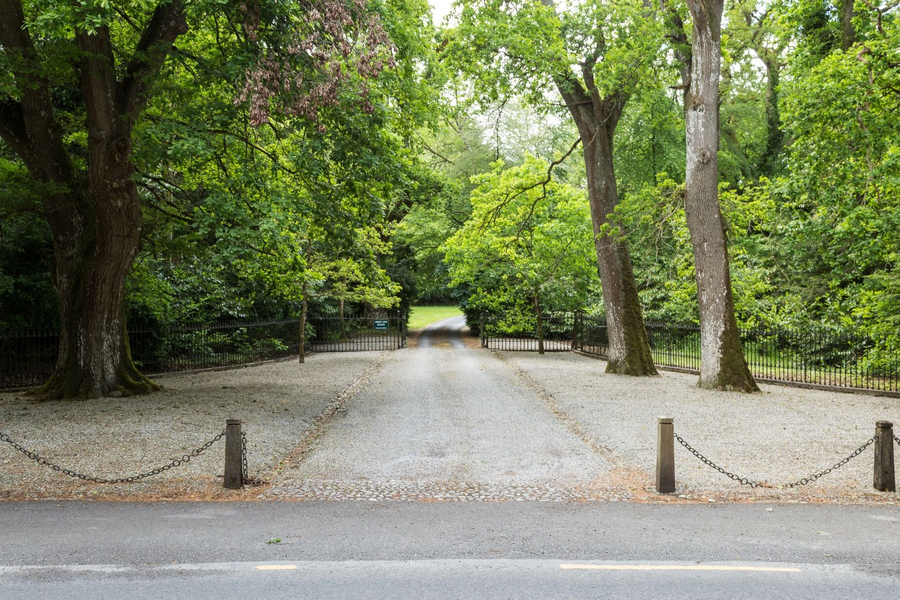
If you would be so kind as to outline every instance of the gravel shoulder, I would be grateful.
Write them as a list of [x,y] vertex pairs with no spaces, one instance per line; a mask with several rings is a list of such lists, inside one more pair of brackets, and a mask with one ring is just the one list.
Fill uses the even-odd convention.
[[[0,431],[28,449],[61,466],[96,477],[118,478],[148,471],[192,451],[224,430],[226,418],[241,418],[248,441],[250,477],[270,476],[313,428],[317,418],[370,367],[383,358],[383,353],[325,353],[309,356],[305,364],[297,364],[296,359],[231,370],[179,374],[158,378],[165,391],[145,396],[61,402],[35,400],[23,394],[0,394]],[[222,490],[224,440],[184,465],[132,484],[99,485],[71,478],[39,465],[0,441],[0,499],[79,498],[124,499],[186,499],[225,498],[238,500],[257,497],[253,489],[238,492]]]
[[676,500],[714,501],[865,502],[900,502],[899,494],[874,492],[873,487],[873,452],[871,447],[845,466],[808,485],[792,490],[783,486],[835,465],[874,435],[876,420],[888,420],[900,425],[900,403],[898,399],[761,384],[761,394],[744,394],[698,389],[695,375],[662,371],[660,377],[644,378],[605,374],[606,362],[574,353],[513,353],[495,354],[551,396],[562,413],[581,426],[588,438],[606,449],[620,468],[636,473],[634,493],[646,499],[659,498],[651,489],[655,471],[658,416],[673,416],[676,433],[718,465],[731,472],[773,486],[753,489],[731,480],[701,462],[676,442]]
[[[446,332],[417,347],[395,352],[314,354],[302,365],[285,361],[226,371],[174,375],[158,379],[166,391],[137,398],[107,398],[77,402],[38,402],[22,394],[0,394],[0,431],[48,460],[81,473],[110,478],[139,474],[186,454],[221,432],[227,418],[241,418],[247,435],[251,474],[267,483],[235,492],[221,489],[223,443],[182,466],[134,484],[102,485],[73,479],[38,465],[0,441],[0,500],[67,498],[155,500],[357,499],[372,500],[625,500],[645,502],[762,502],[900,503],[898,494],[872,491],[872,448],[842,468],[797,491],[778,487],[832,466],[872,436],[877,419],[900,423],[900,399],[772,386],[753,396],[697,389],[695,376],[668,372],[651,379],[604,374],[605,362],[572,353],[498,353],[481,349],[469,338],[461,349]],[[677,494],[661,497],[652,491],[656,451],[656,423],[658,415],[674,416],[676,432],[723,468],[773,486],[753,490],[725,478],[676,445]]]

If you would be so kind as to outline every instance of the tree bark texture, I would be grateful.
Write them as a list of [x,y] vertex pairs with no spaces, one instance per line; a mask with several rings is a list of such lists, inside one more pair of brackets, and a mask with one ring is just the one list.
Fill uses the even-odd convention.
[[[610,235],[604,226],[614,224],[609,221],[618,201],[613,159],[613,134],[625,104],[624,100],[617,97],[602,99],[595,91],[590,96],[573,82],[558,86],[569,107],[582,139],[587,177],[589,198],[597,256],[608,329],[609,349],[607,372],[641,376],[657,374],[652,358],[628,247],[620,235]],[[585,77],[592,89],[590,76],[586,73]]]
[[717,154],[719,141],[718,106],[723,0],[689,0],[693,24],[693,40],[690,85],[685,104],[687,152],[685,211],[694,254],[700,318],[701,352],[700,387],[744,391],[759,391],[745,361],[735,318],[726,239],[718,199],[718,167]]
[[856,15],[854,0],[841,0],[839,8],[840,12],[841,30],[841,40],[842,50],[846,51],[856,43],[857,39],[856,30],[853,23],[853,19]]
[[22,99],[0,103],[0,135],[24,162],[32,177],[50,189],[41,197],[54,242],[54,282],[59,298],[60,336],[59,359],[52,377],[36,393],[50,398],[84,398],[117,393],[124,395],[148,392],[160,388],[137,371],[131,358],[124,321],[123,306],[126,279],[136,256],[141,235],[142,215],[133,173],[131,134],[135,118],[145,104],[149,78],[157,72],[177,36],[187,28],[179,1],[158,6],[122,75],[118,78],[108,27],[100,27],[93,33],[78,33],[76,39],[87,126],[87,170],[79,171],[69,156],[55,114],[47,81],[41,77],[41,63],[25,26],[21,1],[0,0],[0,42],[6,52],[21,55],[13,74]]

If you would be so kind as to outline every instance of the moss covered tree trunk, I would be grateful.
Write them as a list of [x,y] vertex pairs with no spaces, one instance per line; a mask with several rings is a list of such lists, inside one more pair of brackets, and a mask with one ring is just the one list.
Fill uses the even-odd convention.
[[687,154],[685,210],[694,255],[700,317],[701,352],[700,387],[746,391],[759,391],[745,362],[735,316],[726,239],[718,199],[718,168],[717,155],[719,140],[718,114],[721,26],[723,0],[691,0],[689,4],[693,25],[690,85],[685,104]]
[[134,181],[131,136],[134,120],[145,104],[147,91],[178,35],[186,29],[181,2],[161,3],[148,23],[130,59],[117,66],[107,26],[76,34],[73,53],[81,58],[78,66],[87,124],[87,169],[77,169],[68,153],[55,112],[47,78],[25,23],[20,0],[0,0],[0,46],[11,56],[19,100],[0,101],[0,135],[25,164],[33,178],[47,186],[42,202],[54,239],[54,282],[58,293],[61,330],[59,359],[51,379],[37,392],[50,398],[85,398],[114,393],[126,395],[151,391],[159,388],[136,370],[130,355],[123,314],[125,282],[138,250],[142,220],[139,199]]
[[[607,372],[641,376],[657,374],[652,358],[627,244],[615,230],[617,224],[611,221],[618,199],[613,159],[613,135],[626,101],[618,96],[603,99],[595,92],[589,93],[574,82],[569,82],[566,87],[559,85],[560,90],[569,107],[582,139],[587,176],[590,207],[609,338],[609,353]],[[585,78],[590,84],[593,80],[586,74]]]
[[780,67],[777,63],[777,57],[768,57],[763,60],[766,69],[767,77],[765,100],[766,128],[766,141],[764,151],[760,159],[759,170],[761,174],[771,177],[776,174],[778,166],[778,159],[783,147],[783,133],[778,105],[779,101],[779,91]]

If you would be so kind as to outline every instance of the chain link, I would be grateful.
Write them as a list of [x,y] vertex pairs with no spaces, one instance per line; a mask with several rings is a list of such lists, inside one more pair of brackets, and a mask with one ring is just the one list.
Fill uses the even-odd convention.
[[55,464],[35,453],[25,448],[0,431],[0,440],[9,444],[15,449],[37,463],[74,478],[97,483],[107,484],[130,483],[159,474],[178,466],[189,463],[191,459],[198,456],[225,436],[225,430],[201,446],[189,453],[162,466],[140,474],[121,478],[109,479],[82,474]]
[[260,485],[263,483],[261,479],[249,477],[247,442],[247,437],[245,432],[241,430],[242,444],[242,481],[244,485],[249,485],[253,486]]
[[[753,488],[772,488],[776,486],[767,483],[755,481],[735,474],[728,471],[719,466],[707,458],[691,446],[681,437],[677,434],[673,434],[677,441],[696,457],[704,463],[733,480]],[[877,440],[874,435],[862,445],[845,458],[832,466],[812,475],[784,485],[779,487],[790,488],[794,488],[803,486],[813,482],[837,469],[842,467],[858,456],[867,448]],[[894,436],[898,443],[900,443],[900,438]]]
[[877,438],[874,436],[867,441],[848,456],[842,460],[836,463],[831,467],[817,473],[807,478],[803,478],[785,486],[789,488],[799,487],[815,481],[821,477],[830,473],[834,470],[841,468],[848,463],[854,458],[858,456],[867,448],[875,442]]
[[898,435],[893,435],[894,440],[896,441],[899,446],[900,444],[900,437],[896,436]]
[[698,451],[691,446],[680,436],[677,433],[673,435],[679,443],[700,460],[704,463],[733,480],[738,482],[743,485],[747,485],[752,488],[763,487],[772,487],[769,485],[761,482],[753,481],[730,472],[722,468],[704,456]]

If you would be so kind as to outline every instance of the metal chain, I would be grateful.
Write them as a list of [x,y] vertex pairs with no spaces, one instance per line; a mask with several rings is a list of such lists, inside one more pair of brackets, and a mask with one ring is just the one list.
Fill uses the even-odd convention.
[[248,482],[249,474],[247,454],[247,438],[245,432],[241,431],[242,455],[242,480],[245,484]]
[[244,485],[260,485],[264,482],[257,478],[252,478],[249,476],[247,442],[247,437],[245,432],[241,430],[242,446],[242,480]]
[[691,446],[680,436],[677,433],[673,435],[679,443],[704,463],[735,481],[752,488],[763,487],[771,487],[770,485],[763,483],[750,480],[747,478],[741,477],[724,469],[711,461]]
[[[704,463],[735,481],[753,488],[761,487],[768,488],[775,487],[770,484],[751,480],[745,477],[741,477],[724,469],[711,461],[687,443],[683,438],[676,434],[673,434],[679,443]],[[873,436],[848,456],[831,467],[809,476],[780,487],[793,488],[803,486],[813,482],[837,469],[841,468],[853,459],[858,456],[867,448],[876,441],[876,437]],[[900,444],[900,439],[895,438]]]
[[828,474],[834,470],[842,467],[848,463],[854,458],[859,455],[867,448],[875,442],[877,438],[874,436],[867,441],[848,456],[830,467],[807,478],[803,478],[795,482],[785,485],[789,488],[799,487],[815,481],[821,477]]
[[896,436],[898,435],[893,435],[894,440],[900,445],[900,437]]
[[170,469],[188,463],[193,458],[197,457],[214,444],[225,436],[225,429],[222,432],[198,448],[189,453],[162,466],[140,474],[121,478],[109,479],[82,474],[55,464],[35,453],[28,450],[0,431],[0,440],[9,444],[18,451],[37,463],[74,478],[97,483],[106,484],[130,483],[165,472]]

